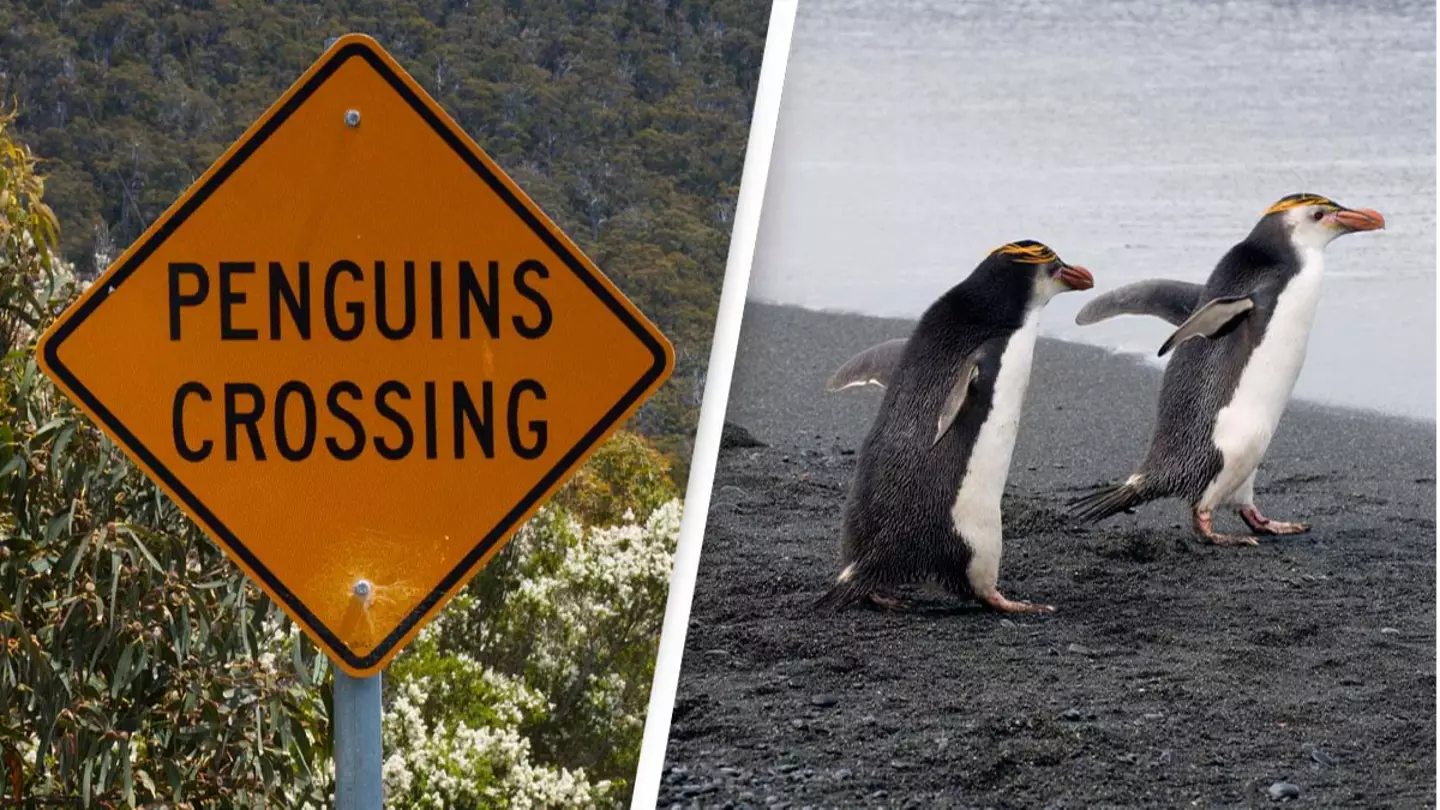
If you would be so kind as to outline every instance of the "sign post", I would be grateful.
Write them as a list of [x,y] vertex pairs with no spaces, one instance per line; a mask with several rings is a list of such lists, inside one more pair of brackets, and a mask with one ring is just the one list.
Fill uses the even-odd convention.
[[380,671],[670,374],[674,353],[665,338],[373,39],[351,34],[336,40],[310,69],[44,333],[36,349],[39,366],[333,659],[339,807],[380,807]]
[[353,678],[338,668],[334,674],[334,707],[337,807],[343,810],[379,810],[382,806],[381,675],[377,674],[364,678]]

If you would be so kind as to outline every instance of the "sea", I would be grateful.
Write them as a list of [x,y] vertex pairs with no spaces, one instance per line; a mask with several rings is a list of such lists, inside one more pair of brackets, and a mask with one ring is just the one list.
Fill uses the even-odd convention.
[[[1246,235],[1265,208],[1287,193],[1310,192],[1383,213],[1387,229],[1341,237],[1327,249],[1324,288],[1297,397],[1434,421],[1436,401],[1436,6],[1407,0],[1168,2],[1145,0],[1038,0],[1004,3],[922,2],[918,0],[809,0],[799,5],[749,292],[751,299],[829,311],[913,317],[1003,242],[1035,238],[1095,273],[1097,292],[1149,277],[1203,281],[1226,250]],[[1042,333],[1160,362],[1155,352],[1173,327],[1154,318],[1124,317],[1082,328],[1073,321],[1087,293],[1058,295],[1045,312]]]

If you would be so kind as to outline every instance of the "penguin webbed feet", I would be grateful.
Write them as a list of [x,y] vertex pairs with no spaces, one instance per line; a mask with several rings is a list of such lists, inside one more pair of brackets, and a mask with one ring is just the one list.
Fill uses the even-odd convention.
[[1219,546],[1259,546],[1258,538],[1248,535],[1231,535],[1215,532],[1213,526],[1213,516],[1210,510],[1196,510],[1193,515],[1195,531],[1204,539],[1211,544]]
[[979,601],[994,611],[1005,613],[1056,613],[1056,608],[1049,605],[1020,601],[1013,601],[1006,598],[998,590],[994,590],[988,595],[978,597]]
[[1255,505],[1248,505],[1239,509],[1238,513],[1242,519],[1256,534],[1276,536],[1302,534],[1310,531],[1312,525],[1302,522],[1293,522],[1274,520],[1263,515]]

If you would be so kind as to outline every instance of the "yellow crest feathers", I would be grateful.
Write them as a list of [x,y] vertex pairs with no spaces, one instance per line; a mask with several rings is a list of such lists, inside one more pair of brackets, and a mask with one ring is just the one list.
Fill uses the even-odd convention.
[[1048,247],[1038,242],[1026,241],[1008,243],[992,251],[990,255],[1003,255],[1011,257],[1014,261],[1031,264],[1044,264],[1058,260],[1057,255]]
[[1294,194],[1283,198],[1267,209],[1263,215],[1278,213],[1298,207],[1313,205],[1319,205],[1332,208],[1339,208],[1340,206],[1327,198],[1319,195],[1311,194]]

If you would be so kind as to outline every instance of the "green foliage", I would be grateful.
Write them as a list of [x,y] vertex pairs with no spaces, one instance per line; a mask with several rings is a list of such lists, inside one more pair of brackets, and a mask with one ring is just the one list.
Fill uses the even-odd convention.
[[667,459],[641,436],[631,432],[621,431],[600,447],[556,497],[556,502],[566,507],[583,523],[601,526],[613,526],[627,520],[642,520],[661,505],[677,496],[675,487],[669,478]]
[[177,806],[265,806],[280,796],[290,805],[323,800],[326,724],[319,684],[327,665],[203,535],[36,370],[28,325],[44,324],[78,292],[66,273],[41,255],[52,242],[53,218],[44,216],[39,184],[30,182],[34,162],[0,130],[0,154],[27,157],[6,167],[9,185],[0,185],[0,197],[19,198],[42,215],[12,219],[6,267],[25,268],[0,276],[0,323],[21,324],[24,344],[0,358],[0,693],[0,774],[10,798],[64,797],[91,806],[134,806],[162,801]]
[[50,280],[59,238],[59,227],[55,214],[43,200],[44,179],[37,171],[37,160],[26,146],[12,139],[9,132],[16,114],[0,109],[0,352],[8,353],[17,347],[25,335],[33,332],[37,318],[44,311],[34,292]]
[[[618,806],[627,800],[628,784],[635,771],[681,511],[658,454],[640,438],[622,434],[587,463],[585,473],[519,532],[508,548],[391,666],[387,688],[392,700],[387,719],[387,787],[409,787],[397,806]],[[463,761],[467,792],[437,792],[436,783],[456,784],[432,775]],[[583,523],[562,503],[576,503],[579,491],[592,514],[622,516],[614,523]],[[483,772],[470,763],[505,761],[497,752],[522,750],[511,766]]]
[[752,0],[664,0],[660,2],[320,0],[316,2],[109,0],[85,3],[21,0],[0,5],[0,93],[20,98],[20,127],[35,148],[52,160],[48,195],[67,227],[62,251],[84,276],[116,257],[320,54],[326,38],[355,30],[374,35],[675,342],[679,367],[674,379],[643,408],[635,424],[675,460],[677,478],[684,480],[740,177],[769,4]]

